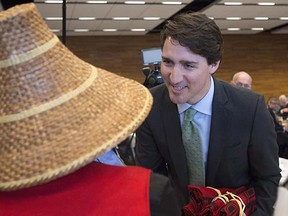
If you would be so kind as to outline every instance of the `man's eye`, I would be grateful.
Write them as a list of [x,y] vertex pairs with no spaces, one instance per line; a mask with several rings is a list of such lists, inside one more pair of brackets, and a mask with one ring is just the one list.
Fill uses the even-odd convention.
[[189,64],[185,64],[185,68],[189,69],[193,69],[194,67],[194,65]]
[[163,62],[163,63],[167,65],[171,64],[173,63],[169,60],[165,59],[161,61]]

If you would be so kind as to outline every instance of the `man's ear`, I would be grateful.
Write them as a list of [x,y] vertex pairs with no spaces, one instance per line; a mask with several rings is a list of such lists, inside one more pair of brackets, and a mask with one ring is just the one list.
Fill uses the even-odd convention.
[[217,70],[219,66],[220,62],[220,60],[215,63],[213,63],[209,66],[210,68],[209,74],[210,72],[210,74],[214,74]]

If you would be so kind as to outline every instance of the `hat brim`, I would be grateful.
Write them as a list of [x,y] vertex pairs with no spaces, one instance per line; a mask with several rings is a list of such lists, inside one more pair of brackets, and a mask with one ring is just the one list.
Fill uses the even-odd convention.
[[[1,82],[1,107],[0,132],[1,136],[0,147],[0,190],[14,190],[44,183],[70,173],[91,162],[97,157],[113,147],[123,140],[131,133],[137,129],[149,113],[152,102],[152,97],[147,89],[138,82],[124,78],[103,69],[97,68],[79,59],[65,47],[59,40],[52,48],[28,60],[15,64],[10,64],[6,67],[2,67],[0,72]],[[28,11],[35,13],[34,5],[29,4]],[[54,37],[51,32],[46,37],[50,39]]]

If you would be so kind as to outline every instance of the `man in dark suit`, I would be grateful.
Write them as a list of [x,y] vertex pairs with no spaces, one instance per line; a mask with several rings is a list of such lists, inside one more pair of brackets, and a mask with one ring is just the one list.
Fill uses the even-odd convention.
[[159,173],[169,176],[178,192],[183,206],[189,200],[187,187],[193,178],[193,174],[187,164],[190,159],[189,153],[193,155],[183,144],[182,127],[186,110],[192,108],[197,111],[193,119],[198,128],[202,150],[201,154],[204,162],[205,182],[201,185],[219,188],[224,187],[236,188],[245,185],[254,187],[257,200],[257,209],[254,215],[272,215],[277,193],[277,188],[281,177],[278,159],[278,150],[273,121],[267,109],[263,96],[243,88],[238,88],[225,82],[216,79],[212,76],[218,68],[222,58],[223,46],[223,41],[220,30],[213,20],[209,19],[206,15],[198,13],[189,13],[176,16],[167,22],[161,33],[162,58],[161,71],[165,84],[160,85],[151,89],[154,100],[152,109],[148,117],[137,131],[136,138],[136,164],[149,168]]

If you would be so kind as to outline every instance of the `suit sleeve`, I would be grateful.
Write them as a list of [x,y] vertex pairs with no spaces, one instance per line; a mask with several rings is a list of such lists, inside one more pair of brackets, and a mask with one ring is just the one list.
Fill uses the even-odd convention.
[[169,179],[167,177],[154,173],[152,173],[150,179],[150,206],[151,216],[180,216],[181,214],[181,210],[180,205],[177,201],[176,194],[170,183]]
[[153,131],[149,126],[149,115],[148,117],[141,126],[137,129],[136,134],[136,144],[135,148],[136,154],[135,160],[137,165],[142,166],[146,168],[151,169],[155,172],[162,174],[167,176],[167,171],[166,164],[161,154],[160,153],[156,143],[153,137]]
[[251,140],[248,151],[249,163],[251,168],[252,182],[251,182],[255,189],[256,197],[257,210],[255,215],[273,215],[273,207],[276,200],[277,194],[277,190],[279,182],[281,177],[279,165],[278,148],[276,140],[276,133],[274,127],[273,120],[268,110],[267,110],[263,96],[259,96],[255,111],[255,117],[254,122],[252,127]]

